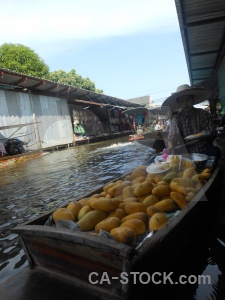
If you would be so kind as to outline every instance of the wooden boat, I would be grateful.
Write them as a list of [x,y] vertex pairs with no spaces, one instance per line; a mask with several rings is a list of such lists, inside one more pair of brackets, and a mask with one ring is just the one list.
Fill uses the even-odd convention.
[[13,164],[22,162],[28,160],[41,157],[48,154],[48,152],[44,152],[41,150],[37,150],[35,151],[31,151],[20,154],[14,155],[7,155],[0,157],[0,168],[6,167]]
[[145,139],[144,138],[144,136],[142,135],[130,135],[129,137],[129,141],[137,141]]
[[[140,280],[135,285],[131,273],[136,272],[147,272],[151,274],[166,271],[172,262],[180,255],[192,238],[197,236],[202,230],[207,231],[210,215],[212,219],[212,209],[216,204],[217,194],[220,190],[220,179],[219,164],[216,164],[215,158],[211,157],[206,166],[212,169],[212,175],[205,185],[185,207],[172,217],[166,225],[153,234],[148,234],[133,247],[102,236],[95,235],[77,230],[72,231],[65,228],[59,228],[46,225],[53,212],[49,212],[42,216],[27,222],[15,228],[15,232],[19,234],[31,270],[24,270],[21,275],[6,283],[0,290],[5,300],[12,299],[35,299],[35,292],[43,288],[54,292],[54,299],[59,300],[64,290],[67,294],[78,295],[77,299],[136,299],[140,294]],[[102,187],[77,199],[91,196],[102,191]],[[127,275],[128,281],[122,281],[121,273]],[[23,298],[18,298],[18,293],[15,292],[15,281],[16,283],[16,292],[20,286],[19,294]],[[32,281],[34,289],[33,295],[30,286]],[[88,296],[79,298],[86,292]],[[125,179],[125,175],[119,178]],[[47,288],[44,282],[48,283]],[[153,157],[149,163],[153,161]]]
[[[18,152],[14,152],[16,153],[20,153],[21,154],[9,155],[7,152],[4,148],[5,148],[2,141],[0,144],[0,168],[5,167],[9,165],[31,159],[37,158],[42,156],[48,154],[48,152],[43,152],[40,141],[38,141],[39,146],[37,150],[29,151],[22,152],[22,150]],[[36,127],[35,125],[40,122],[29,122],[31,123],[20,124],[8,125],[4,126],[0,126],[0,131],[3,131],[9,129],[15,129],[15,132],[11,134],[10,138],[5,138],[1,140],[11,141],[14,141],[13,135],[21,128],[24,127],[31,125],[34,125],[35,129],[35,132],[36,136],[39,136],[37,129],[37,125]],[[22,141],[21,140],[20,147],[29,143],[29,142],[26,143]],[[17,141],[19,141],[16,137],[15,139]]]

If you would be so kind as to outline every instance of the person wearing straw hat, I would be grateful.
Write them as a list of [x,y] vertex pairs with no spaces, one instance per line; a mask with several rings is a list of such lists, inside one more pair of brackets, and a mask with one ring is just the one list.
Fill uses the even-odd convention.
[[[175,93],[173,93],[163,102],[162,106],[167,107],[172,111],[180,109],[180,112],[172,119],[167,141],[168,149],[168,153],[174,153],[176,143],[179,143],[184,146],[188,145],[187,146],[189,152],[203,153],[208,155],[212,155],[219,156],[220,151],[219,148],[213,145],[213,141],[215,138],[215,132],[211,116],[209,112],[203,109],[194,107],[194,105],[198,104],[208,99],[212,95],[212,91],[206,88],[198,87],[192,87],[186,84],[185,84],[178,87]],[[192,141],[185,139],[186,137],[196,135],[196,133],[199,138]],[[204,135],[201,139],[199,133],[203,132],[209,133],[208,135]]]

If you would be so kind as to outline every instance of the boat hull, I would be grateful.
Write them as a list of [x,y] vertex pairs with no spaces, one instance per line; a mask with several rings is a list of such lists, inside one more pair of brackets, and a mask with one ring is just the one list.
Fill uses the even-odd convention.
[[0,158],[0,168],[3,167],[16,163],[21,162],[32,159],[41,157],[42,156],[48,154],[47,152],[43,152],[42,150],[35,150],[37,151],[26,152],[21,154],[10,156],[11,155],[6,155]]
[[[133,299],[134,295],[138,296],[138,284],[134,284],[131,276],[131,272],[139,272],[146,271],[150,273],[156,272],[165,271],[183,250],[188,243],[203,230],[207,229],[208,220],[216,201],[208,201],[215,198],[215,191],[221,190],[214,185],[219,184],[219,167],[217,167],[206,185],[198,192],[193,200],[183,209],[166,225],[149,238],[145,239],[139,247],[134,248],[107,238],[80,231],[71,231],[67,229],[48,226],[43,226],[48,219],[52,212],[21,225],[15,228],[15,232],[19,234],[25,252],[31,268],[34,270],[38,270],[42,269],[67,279],[77,285],[82,285],[86,290],[95,292],[97,288],[102,296],[106,294],[108,299]],[[128,283],[124,284],[121,280],[121,274],[127,274],[129,279]],[[99,192],[103,189],[101,188],[83,196],[81,198],[88,197]],[[107,280],[101,282],[101,277],[107,274]],[[98,283],[93,284],[92,280]]]
[[135,136],[137,137],[133,136],[135,137],[131,136],[129,139],[129,141],[137,141],[145,139],[144,138],[144,136]]

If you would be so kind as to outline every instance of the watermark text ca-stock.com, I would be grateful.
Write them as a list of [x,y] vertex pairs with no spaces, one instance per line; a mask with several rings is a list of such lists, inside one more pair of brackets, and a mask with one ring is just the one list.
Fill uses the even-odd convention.
[[124,272],[120,273],[120,276],[110,276],[106,271],[100,274],[96,272],[91,272],[88,279],[91,284],[111,284],[115,280],[119,280],[121,284],[126,284],[130,283],[135,284],[139,283],[143,284],[147,284],[151,283],[156,284],[211,284],[211,279],[210,275],[180,275],[176,281],[172,278],[174,272],[165,273],[167,272],[155,272],[151,274],[147,272],[129,272],[131,273]]

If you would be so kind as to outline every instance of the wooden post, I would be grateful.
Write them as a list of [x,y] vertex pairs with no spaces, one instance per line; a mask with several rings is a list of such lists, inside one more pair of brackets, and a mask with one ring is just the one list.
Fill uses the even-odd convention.
[[112,138],[111,125],[110,123],[109,112],[105,106],[107,116],[108,124],[109,128],[110,138]]
[[41,155],[43,152],[41,143],[40,138],[38,127],[36,119],[36,116],[34,110],[33,101],[32,96],[30,90],[28,90],[29,97],[31,105],[32,117],[34,124],[34,129],[36,142],[40,151]]

